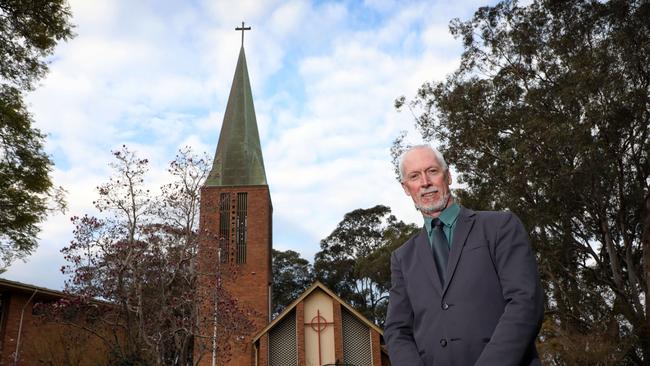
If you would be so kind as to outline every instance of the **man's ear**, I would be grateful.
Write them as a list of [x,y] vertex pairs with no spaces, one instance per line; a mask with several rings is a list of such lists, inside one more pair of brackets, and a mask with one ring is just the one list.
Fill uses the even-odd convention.
[[451,185],[452,183],[452,178],[450,172],[449,168],[448,170],[447,168],[446,175],[446,180],[448,185]]
[[407,188],[405,184],[406,183],[401,182],[401,185],[404,191],[407,196],[410,196],[410,193]]

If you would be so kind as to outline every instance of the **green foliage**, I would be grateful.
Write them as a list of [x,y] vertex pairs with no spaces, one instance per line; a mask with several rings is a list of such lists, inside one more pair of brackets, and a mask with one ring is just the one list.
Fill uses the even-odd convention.
[[274,317],[280,314],[282,310],[303,293],[314,281],[313,269],[310,263],[305,259],[301,258],[299,253],[291,250],[284,251],[272,250],[272,277],[273,281],[272,292],[272,316]]
[[[439,141],[446,158],[458,171],[464,188],[455,192],[464,205],[478,209],[510,209],[520,216],[529,230],[533,246],[537,253],[547,300],[547,314],[539,345],[546,364],[647,364],[650,360],[650,319],[646,312],[650,281],[650,24],[650,3],[643,1],[535,1],[527,7],[519,7],[515,1],[504,1],[493,7],[480,8],[470,21],[451,21],[451,32],[463,41],[464,51],[459,69],[444,82],[424,84],[408,106],[419,112],[416,123],[423,137]],[[406,103],[401,99],[395,103],[401,107]]]
[[65,0],[0,0],[0,268],[6,267],[15,258],[20,258],[30,254],[37,244],[38,224],[47,215],[49,198],[62,203],[53,187],[49,174],[53,163],[43,150],[44,135],[32,126],[33,121],[24,104],[22,92],[32,90],[36,81],[43,77],[47,70],[44,58],[52,53],[57,43],[72,37],[69,9]]
[[325,284],[347,302],[369,319],[380,325],[384,323],[390,283],[390,253],[419,229],[414,225],[407,225],[395,218],[387,206],[378,205],[368,209],[357,209],[346,214],[335,230],[326,238],[321,241],[321,251],[316,254],[314,267],[316,278]]
[[73,35],[70,22],[71,14],[66,0],[0,0],[0,76],[3,84],[9,83],[20,89],[31,90],[38,79],[42,78],[47,71],[47,66],[43,59],[51,54],[59,41],[70,39]]
[[49,175],[52,162],[43,151],[44,136],[38,130],[31,128],[31,118],[23,104],[19,90],[1,84],[0,89],[0,262],[0,267],[5,267],[16,257],[22,257],[30,253],[37,244],[38,223],[43,219],[47,212],[47,201],[45,195],[52,187]]
[[[400,177],[399,164],[399,158],[404,151],[409,147],[406,145],[405,140],[407,133],[406,131],[401,131],[398,136],[394,140],[390,150],[391,159],[394,167],[394,171],[396,180],[401,183]],[[396,107],[401,107],[402,103],[396,102]]]

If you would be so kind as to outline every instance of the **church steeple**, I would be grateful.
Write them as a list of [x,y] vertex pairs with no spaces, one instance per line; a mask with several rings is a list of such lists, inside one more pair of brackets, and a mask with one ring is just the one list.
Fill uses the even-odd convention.
[[260,141],[257,125],[244,49],[242,44],[223,121],[212,169],[206,181],[204,186],[234,186],[267,185]]
[[[194,351],[200,366],[214,365],[227,366],[253,365],[252,335],[267,325],[270,319],[270,299],[272,279],[271,255],[272,251],[272,203],[266,177],[243,44],[240,51],[211,172],[201,190],[200,209],[197,290],[197,298],[199,302],[200,335],[195,342]],[[235,30],[243,31],[251,29],[243,24]]]

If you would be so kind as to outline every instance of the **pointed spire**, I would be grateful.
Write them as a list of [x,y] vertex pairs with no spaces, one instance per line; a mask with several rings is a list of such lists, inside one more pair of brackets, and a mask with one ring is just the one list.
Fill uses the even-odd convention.
[[257,185],[267,185],[261,148],[249,78],[243,45],[240,52],[223,121],[212,169],[206,181],[204,186],[234,186]]

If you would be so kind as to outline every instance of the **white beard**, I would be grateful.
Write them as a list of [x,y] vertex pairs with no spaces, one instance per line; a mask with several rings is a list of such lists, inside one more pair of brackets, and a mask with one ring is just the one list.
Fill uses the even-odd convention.
[[448,203],[451,196],[449,192],[446,194],[440,197],[440,199],[428,205],[423,205],[415,204],[416,209],[424,213],[430,214],[440,212],[445,209]]

